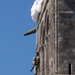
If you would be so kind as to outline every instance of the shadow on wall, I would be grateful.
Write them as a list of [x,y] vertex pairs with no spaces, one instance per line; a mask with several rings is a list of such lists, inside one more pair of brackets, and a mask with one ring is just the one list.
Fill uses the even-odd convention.
[[75,11],[75,0],[64,0],[65,2],[72,11]]

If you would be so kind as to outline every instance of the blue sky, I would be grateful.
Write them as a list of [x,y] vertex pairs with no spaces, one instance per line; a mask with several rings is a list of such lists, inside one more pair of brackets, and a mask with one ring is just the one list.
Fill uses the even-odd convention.
[[36,45],[36,34],[34,34],[27,36],[23,36],[24,32],[33,28],[36,26],[36,23],[33,22],[30,15],[30,10],[32,5],[34,1],[35,0],[0,0],[0,75],[33,75],[33,72],[30,72],[30,70],[32,67],[32,59],[34,55],[35,57]]

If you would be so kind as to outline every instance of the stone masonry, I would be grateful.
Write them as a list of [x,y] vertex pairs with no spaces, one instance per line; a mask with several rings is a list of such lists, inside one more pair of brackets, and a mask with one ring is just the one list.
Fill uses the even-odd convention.
[[37,45],[36,50],[39,51],[40,57],[40,64],[38,69],[37,70],[37,75],[75,75],[75,0],[44,0],[42,4],[42,7],[41,12],[39,16],[39,19],[36,32],[37,38]]

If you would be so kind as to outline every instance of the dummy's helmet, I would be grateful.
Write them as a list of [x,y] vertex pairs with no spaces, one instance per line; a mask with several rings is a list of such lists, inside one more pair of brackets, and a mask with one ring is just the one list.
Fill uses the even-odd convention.
[[36,59],[36,57],[33,57],[33,61],[37,60]]

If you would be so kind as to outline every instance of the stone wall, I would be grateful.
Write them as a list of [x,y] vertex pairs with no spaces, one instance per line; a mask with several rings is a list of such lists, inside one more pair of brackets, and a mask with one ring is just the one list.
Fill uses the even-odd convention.
[[58,65],[59,73],[66,74],[70,73],[74,74],[75,72],[74,67],[75,69],[74,65],[75,67],[74,63],[75,65],[75,33],[74,35],[75,31],[75,0],[58,0],[58,59],[59,57],[58,61]]
[[54,21],[55,17],[55,1],[53,0],[45,0],[43,3],[42,10],[39,17],[39,20],[37,28],[37,50],[39,50],[40,54],[40,65],[38,73],[38,75],[54,75],[54,39],[53,41],[55,34],[53,33],[55,33],[54,29],[55,23],[54,25],[55,21],[54,23],[55,19]]
[[75,33],[74,35],[75,31],[75,11],[74,13],[75,9],[75,0],[44,0],[42,4],[42,7],[41,12],[39,16],[39,19],[37,27],[37,45],[36,50],[39,51],[40,55],[40,63],[39,67],[37,71],[37,75],[63,75],[68,74],[66,75],[73,74],[75,73],[75,64],[74,66],[75,62]]

